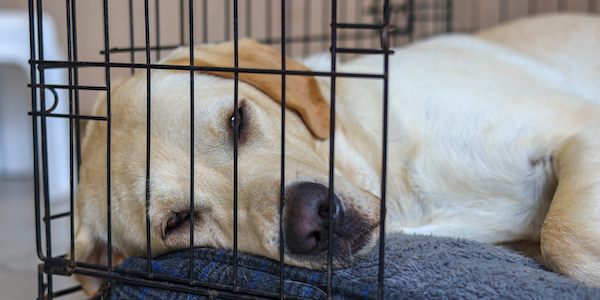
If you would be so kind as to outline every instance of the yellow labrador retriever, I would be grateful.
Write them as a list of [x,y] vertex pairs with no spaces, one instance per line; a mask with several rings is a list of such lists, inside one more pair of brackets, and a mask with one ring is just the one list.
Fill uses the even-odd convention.
[[[552,15],[522,20],[471,35],[450,35],[433,38],[396,50],[390,61],[389,143],[386,228],[388,232],[463,237],[489,243],[499,243],[523,240],[539,241],[545,262],[554,270],[591,285],[600,286],[600,17],[585,15]],[[233,248],[233,147],[235,138],[239,142],[238,179],[239,250],[279,260],[279,236],[283,233],[286,264],[322,270],[326,267],[328,232],[329,78],[286,75],[285,189],[283,230],[280,234],[281,75],[239,73],[239,105],[235,109],[233,72],[197,72],[194,77],[194,149],[190,149],[190,71],[151,70],[151,117],[149,203],[151,256],[188,247],[190,219],[194,220],[194,247]],[[338,77],[335,137],[335,196],[333,200],[334,267],[345,268],[370,251],[378,238],[380,210],[382,115],[382,81]],[[110,190],[113,264],[119,263],[128,256],[146,256],[146,159],[147,133],[146,72],[141,72],[111,90]],[[107,265],[107,122],[91,122],[84,142],[80,184],[76,201],[76,261]],[[281,57],[277,51],[249,40],[239,42],[239,63],[241,68],[280,69]],[[194,47],[195,66],[233,67],[233,43]],[[337,71],[355,73],[381,73],[381,56],[366,56],[342,64]],[[160,62],[167,65],[189,65],[189,48],[180,48]],[[194,210],[190,210],[190,151],[194,151]],[[98,280],[80,277],[89,294],[98,288]],[[303,64],[287,59],[287,70],[309,70]],[[107,115],[107,98],[100,99],[95,114]],[[238,126],[239,136],[235,136],[233,126]]]

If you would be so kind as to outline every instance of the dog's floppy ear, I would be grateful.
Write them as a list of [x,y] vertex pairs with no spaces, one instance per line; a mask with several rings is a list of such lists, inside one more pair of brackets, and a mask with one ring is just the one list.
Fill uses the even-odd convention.
[[[329,105],[320,92],[316,79],[312,76],[287,75],[286,80],[286,106],[292,108],[298,112],[309,129],[315,136],[321,139],[329,138]],[[238,68],[265,69],[281,70],[281,54],[270,47],[249,39],[241,39],[238,44]],[[220,44],[196,46],[194,50],[194,66],[222,67],[234,68],[234,42],[229,42]],[[282,103],[282,76],[273,74],[239,73],[239,79],[257,88],[278,102]],[[305,65],[286,57],[286,70],[305,71],[311,71]],[[165,64],[189,65],[189,58],[180,59],[166,60]],[[234,78],[234,72],[224,72],[208,71],[207,73],[227,78]]]

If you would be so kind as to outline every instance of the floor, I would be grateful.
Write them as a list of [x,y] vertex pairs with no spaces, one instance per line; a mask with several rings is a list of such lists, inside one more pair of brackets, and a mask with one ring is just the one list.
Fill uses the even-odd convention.
[[[36,246],[33,181],[32,179],[7,180],[0,178],[0,232],[0,290],[2,294],[1,298],[9,300],[18,299],[36,299],[38,287],[38,266],[41,262],[36,253]],[[53,228],[52,233],[54,254],[66,254],[69,247],[69,223],[65,220],[52,223]],[[77,285],[73,278],[61,276],[53,276],[55,290]],[[51,207],[53,213],[58,213],[68,211],[68,201],[59,199]],[[71,294],[56,298],[62,300],[86,299],[82,292]]]

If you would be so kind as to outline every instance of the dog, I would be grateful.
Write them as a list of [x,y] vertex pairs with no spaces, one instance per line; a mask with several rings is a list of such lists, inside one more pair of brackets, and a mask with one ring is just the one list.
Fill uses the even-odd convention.
[[[114,266],[131,256],[147,256],[146,212],[149,216],[151,256],[189,247],[190,222],[193,218],[194,247],[233,248],[234,144],[238,143],[237,209],[238,251],[280,260],[280,234],[284,241],[284,263],[317,270],[327,269],[329,214],[333,215],[333,268],[345,268],[371,251],[379,237],[381,217],[383,90],[382,80],[341,77],[336,78],[335,157],[333,212],[329,210],[330,76],[285,76],[285,172],[281,175],[282,76],[277,74],[239,72],[238,107],[234,107],[234,73],[217,69],[234,67],[234,43],[195,45],[193,65],[214,68],[194,73],[194,109],[191,113],[190,70],[152,69],[150,111],[147,102],[147,72],[140,72],[112,89],[109,97],[101,97],[94,114],[107,117],[110,99],[110,129],[108,122],[90,122],[82,148],[82,161],[75,210],[75,261],[108,265],[107,200],[110,192],[111,260]],[[470,35],[454,34],[435,37],[400,48],[390,58],[388,125],[386,232],[459,237],[495,244],[525,240],[538,243],[544,260],[551,269],[593,286],[600,286],[600,17],[580,14],[558,14],[527,18]],[[251,40],[239,40],[239,68],[281,70],[281,53]],[[339,73],[383,73],[381,56],[363,56],[338,65]],[[190,48],[181,46],[159,63],[167,65],[190,66]],[[92,294],[99,288],[100,280],[79,276],[85,292]],[[286,58],[286,70],[311,71],[302,63]],[[191,151],[193,147],[193,187],[191,181]],[[279,204],[282,184],[284,188],[283,207]],[[193,193],[194,209],[190,212],[190,198]],[[150,123],[150,142],[147,138],[148,119]],[[147,170],[147,144],[150,148]]]

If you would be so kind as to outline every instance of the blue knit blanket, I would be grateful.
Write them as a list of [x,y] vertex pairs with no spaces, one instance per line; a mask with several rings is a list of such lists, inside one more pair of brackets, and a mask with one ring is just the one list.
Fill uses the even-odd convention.
[[[600,289],[580,284],[574,280],[546,270],[540,263],[504,248],[461,239],[398,235],[389,235],[386,242],[384,299],[600,299]],[[350,268],[334,271],[332,279],[332,299],[377,299],[378,281],[378,247],[368,255]],[[244,288],[279,293],[279,262],[255,256],[238,253],[237,284]],[[194,277],[205,282],[231,285],[233,273],[233,257],[230,251],[198,248],[194,250]],[[287,266],[284,270],[285,294],[316,299],[326,299],[327,273]],[[111,285],[111,299],[206,299],[208,297],[135,285],[114,281]],[[153,273],[159,276],[174,276],[178,278],[189,278],[189,250],[163,255],[151,261]],[[124,270],[147,271],[147,259],[130,258],[118,267]]]

